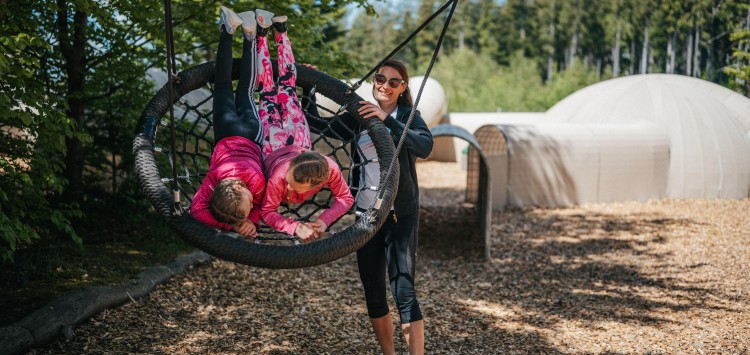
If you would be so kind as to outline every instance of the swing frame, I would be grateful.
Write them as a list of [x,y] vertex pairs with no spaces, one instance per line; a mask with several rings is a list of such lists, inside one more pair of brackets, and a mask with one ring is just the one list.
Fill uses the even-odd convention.
[[[173,194],[160,176],[155,154],[158,149],[155,145],[157,129],[164,116],[182,96],[213,81],[215,62],[207,62],[180,72],[174,80],[165,84],[147,104],[136,126],[133,148],[136,170],[144,192],[156,210],[167,222],[170,227],[190,244],[218,258],[247,265],[275,269],[286,269],[316,266],[336,260],[363,247],[381,226],[393,204],[398,184],[398,163],[389,174],[389,164],[393,159],[395,150],[392,138],[381,120],[364,119],[358,112],[362,98],[350,90],[346,84],[320,71],[297,64],[297,85],[307,91],[312,89],[339,104],[357,120],[362,128],[369,131],[378,154],[381,176],[378,188],[383,197],[383,203],[362,213],[351,226],[322,240],[306,244],[292,245],[275,245],[249,242],[234,237],[230,232],[215,229],[205,225],[175,206],[179,201],[179,194]],[[233,80],[239,79],[239,71],[233,71]],[[239,67],[239,59],[234,59],[234,67]]]

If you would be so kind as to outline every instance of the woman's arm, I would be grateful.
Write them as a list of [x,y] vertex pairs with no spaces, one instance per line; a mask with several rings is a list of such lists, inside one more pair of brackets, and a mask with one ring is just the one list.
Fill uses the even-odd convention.
[[[407,133],[404,143],[404,146],[411,151],[418,157],[424,159],[428,157],[432,150],[433,146],[433,138],[429,129],[418,111],[416,111]],[[399,140],[405,128],[405,124],[389,115],[384,119],[384,123]]]

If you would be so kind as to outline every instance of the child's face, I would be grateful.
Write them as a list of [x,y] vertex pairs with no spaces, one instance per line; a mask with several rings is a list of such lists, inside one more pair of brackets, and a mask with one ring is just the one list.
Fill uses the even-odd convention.
[[245,217],[246,220],[253,206],[253,196],[251,192],[247,189],[245,188],[240,188],[240,191],[242,195],[242,199],[241,201],[240,208],[243,213]]
[[293,169],[288,169],[286,176],[287,186],[287,190],[292,190],[298,193],[304,193],[311,190],[315,187],[310,183],[300,183],[295,181],[293,175]]

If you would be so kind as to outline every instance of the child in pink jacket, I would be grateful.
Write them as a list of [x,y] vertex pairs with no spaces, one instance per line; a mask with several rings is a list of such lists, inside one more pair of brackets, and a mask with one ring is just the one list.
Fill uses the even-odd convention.
[[[262,130],[257,109],[251,95],[254,91],[257,77],[256,52],[256,25],[255,15],[252,11],[236,14],[222,5],[221,10],[219,43],[215,67],[213,107],[214,134],[217,141],[212,154],[209,170],[193,199],[190,211],[193,217],[211,227],[235,231],[244,236],[256,236],[258,223],[260,222],[260,206],[265,190],[265,180],[262,168],[260,145],[262,137]],[[232,36],[241,25],[244,36],[240,76],[235,99],[232,88]]]
[[[309,127],[296,95],[296,68],[291,46],[287,35],[286,16],[273,17],[270,21],[264,22],[259,15],[257,32],[259,69],[258,83],[260,90],[260,116],[263,129],[262,149],[264,170],[267,178],[266,190],[261,210],[261,215],[264,222],[278,231],[291,235],[295,235],[307,243],[323,235],[329,225],[349,210],[353,203],[353,197],[336,162],[330,158],[310,149],[311,143]],[[332,205],[315,220],[310,222],[301,222],[282,216],[278,211],[281,202],[299,204],[312,197],[327,185],[332,192],[334,199]],[[271,22],[275,29],[275,38],[278,49],[279,86],[275,88],[268,47],[267,32]],[[264,11],[264,18],[267,19],[273,15]]]

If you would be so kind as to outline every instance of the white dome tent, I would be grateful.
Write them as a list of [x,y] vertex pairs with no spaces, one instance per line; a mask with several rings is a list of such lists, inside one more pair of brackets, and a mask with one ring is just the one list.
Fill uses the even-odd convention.
[[[652,198],[745,198],[750,196],[750,100],[721,86],[702,80],[683,76],[654,74],[623,77],[594,84],[567,97],[548,110],[543,119],[522,123],[502,123],[481,127],[475,134],[488,157],[492,172],[494,208],[531,205],[562,206],[579,203],[642,200]],[[499,132],[506,146],[492,151],[483,148],[498,138]]]

